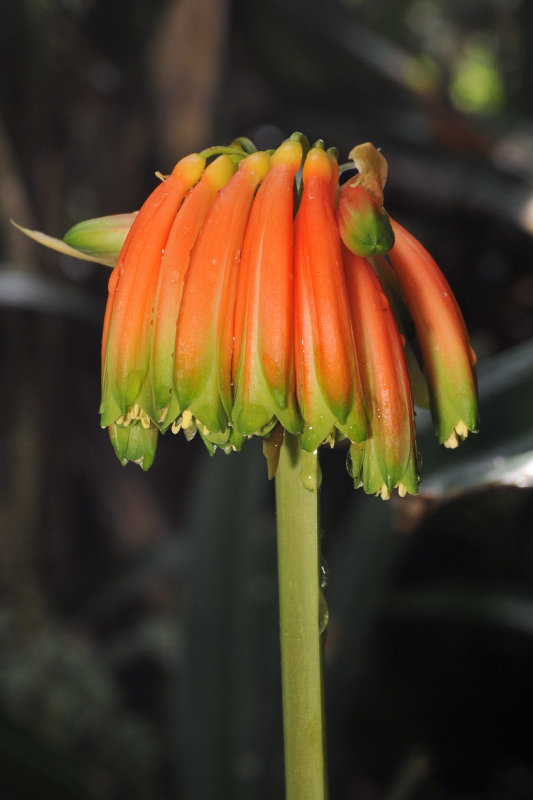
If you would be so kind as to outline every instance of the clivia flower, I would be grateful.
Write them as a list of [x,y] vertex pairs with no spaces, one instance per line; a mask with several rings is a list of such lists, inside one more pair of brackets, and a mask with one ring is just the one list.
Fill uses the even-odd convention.
[[[299,438],[300,449],[313,453],[321,444],[348,440],[348,468],[356,486],[387,499],[395,488],[400,495],[417,493],[419,471],[413,398],[423,370],[438,441],[451,449],[477,427],[475,358],[460,310],[443,275],[425,248],[385,211],[383,193],[387,172],[386,159],[369,143],[357,147],[349,154],[358,172],[340,186],[337,155],[320,140],[310,149],[302,134],[294,134],[274,151],[258,151],[246,138],[185,157],[163,179],[136,214],[90,220],[73,227],[62,243],[34,232],[28,232],[45,244],[115,265],[110,278],[102,347],[102,386],[101,419],[122,462],[134,461],[147,470],[154,458],[159,432],[183,430],[188,439],[198,432],[210,450],[238,451],[249,436],[258,435],[268,442],[277,441],[284,430]],[[408,342],[407,314],[413,323],[422,358],[418,365]]]
[[[417,493],[419,478],[414,402],[428,403],[439,442],[452,449],[477,426],[475,359],[460,310],[442,273],[422,245],[385,211],[383,191],[387,174],[386,159],[369,143],[357,147],[349,154],[358,173],[339,186],[339,175],[352,167],[338,164],[336,151],[319,140],[311,148],[303,135],[295,133],[274,151],[258,151],[247,138],[182,158],[135,213],[85,221],[73,227],[61,242],[36,232],[25,232],[50,247],[113,266],[103,327],[101,421],[122,464],[132,461],[147,469],[154,460],[159,433],[183,431],[188,440],[198,432],[210,452],[240,450],[250,436],[262,437],[270,477],[276,473],[276,513],[286,795],[294,800],[325,800],[327,793],[324,751],[324,703],[321,638],[327,616],[319,577],[320,543],[318,447],[345,441],[353,484],[387,500],[395,488],[400,496]],[[409,341],[413,326],[421,361]]]
[[367,492],[378,493],[386,499],[394,487],[400,495],[416,493],[418,481],[418,457],[415,444],[415,424],[408,371],[403,351],[404,342],[397,326],[392,309],[380,283],[368,260],[345,249],[344,254],[345,272],[353,330],[360,359],[369,426],[369,435],[364,442],[351,444],[348,463],[351,474],[362,482]]

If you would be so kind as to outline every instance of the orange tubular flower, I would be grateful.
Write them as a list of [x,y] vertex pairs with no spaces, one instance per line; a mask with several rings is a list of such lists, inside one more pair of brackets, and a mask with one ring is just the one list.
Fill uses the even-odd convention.
[[[153,362],[153,394],[154,402],[153,419],[168,428],[180,411],[174,391],[174,357],[176,341],[176,328],[185,278],[188,269],[190,253],[206,216],[218,193],[233,175],[234,166],[227,155],[221,155],[207,167],[196,185],[185,198],[175,218],[166,243],[161,261],[155,307],[152,356]],[[150,399],[152,385],[147,385],[147,403]]]
[[[319,141],[307,152],[299,180],[305,137],[295,133],[272,152],[257,152],[250,140],[238,139],[227,147],[214,147],[182,159],[136,214],[90,220],[73,227],[64,241],[22,229],[36,240],[58,250],[112,264],[127,227],[132,224],[110,279],[102,346],[102,419],[121,462],[134,461],[146,469],[153,461],[159,432],[184,430],[188,439],[198,430],[210,452],[238,450],[252,434],[264,437],[270,476],[274,473],[284,431],[298,437],[301,450],[312,452],[322,444],[349,439],[349,470],[356,486],[387,499],[395,488],[399,494],[416,493],[419,479],[413,404],[430,405],[439,442],[453,449],[477,424],[475,358],[460,310],[442,273],[424,247],[385,212],[383,192],[388,168],[385,157],[368,142],[349,152],[357,174],[340,186],[336,155]],[[425,372],[401,333],[414,322]]]
[[475,368],[476,358],[471,346],[462,315],[454,296],[446,280],[431,256],[413,236],[395,221],[391,220],[395,236],[395,244],[390,253],[389,257],[401,287],[404,300],[414,323],[421,350],[429,386],[431,407],[436,433],[440,442],[449,448],[455,448],[471,431],[477,431],[477,402]]
[[367,260],[344,249],[343,254],[352,321],[362,374],[369,426],[369,439],[365,442],[352,444],[350,451],[351,471],[355,481],[364,486],[366,492],[380,494],[385,500],[394,488],[398,488],[399,495],[416,494],[418,482],[414,418],[409,381],[403,348],[403,343],[387,298],[377,277]]
[[257,433],[278,419],[286,429],[293,433],[300,433],[301,423],[295,406],[293,362],[293,201],[294,179],[302,158],[301,142],[289,140],[283,143],[272,156],[272,167],[257,193],[248,224],[243,250],[236,305],[234,334],[233,371],[235,394],[232,416],[237,429],[247,436]]
[[[102,348],[102,388],[101,423],[103,428],[113,423],[126,424],[142,415],[136,401],[150,366],[150,324],[162,255],[174,218],[185,193],[199,179],[206,160],[195,154],[179,161],[172,173],[147,199],[134,221],[109,281],[109,297],[105,315]],[[147,414],[142,418],[145,425],[150,426]]]
[[295,222],[295,367],[298,403],[304,420],[304,428],[300,438],[301,448],[312,451],[332,435],[336,429],[353,441],[364,441],[367,432],[362,400],[359,374],[343,271],[341,245],[334,214],[334,197],[332,188],[337,182],[337,165],[332,156],[319,147],[310,149],[303,167],[303,191]]
[[[210,212],[201,231],[191,256],[177,328],[176,345],[175,382],[180,404],[184,411],[182,423],[186,429],[193,425],[193,416],[199,422],[202,435],[214,444],[227,445],[231,434],[227,424],[232,405],[231,364],[234,331],[233,326],[237,279],[246,228],[255,191],[271,167],[268,153],[257,152],[241,161],[238,171],[219,195]],[[232,437],[232,444],[236,447],[240,437]]]

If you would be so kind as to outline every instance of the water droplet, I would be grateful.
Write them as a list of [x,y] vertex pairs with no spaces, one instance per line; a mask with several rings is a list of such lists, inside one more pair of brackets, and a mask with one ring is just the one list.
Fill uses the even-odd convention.
[[316,491],[320,488],[322,477],[320,466],[316,457],[316,451],[313,453],[306,453],[302,452],[302,462],[300,474],[300,478],[304,487],[310,491]]
[[346,468],[349,476],[353,479],[354,477],[354,468],[353,459],[350,453],[348,453],[348,455],[346,459]]
[[301,470],[300,476],[303,486],[310,491],[317,491],[319,483],[318,485],[317,477],[315,473],[307,470]]

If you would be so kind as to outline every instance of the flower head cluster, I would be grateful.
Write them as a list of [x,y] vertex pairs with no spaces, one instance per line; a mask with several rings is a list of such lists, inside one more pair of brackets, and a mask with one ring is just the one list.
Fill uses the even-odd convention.
[[[321,140],[309,149],[304,136],[295,134],[274,151],[259,151],[246,139],[182,158],[129,220],[129,230],[111,275],[103,335],[101,425],[108,428],[119,459],[151,466],[159,432],[183,430],[188,439],[198,432],[212,453],[218,447],[227,452],[240,449],[247,438],[256,434],[268,440],[285,430],[299,437],[301,448],[309,451],[344,438],[349,442],[349,470],[356,485],[387,498],[395,487],[401,495],[416,492],[419,479],[413,404],[414,387],[427,382],[427,393],[439,442],[453,448],[477,426],[475,359],[459,308],[442,273],[424,247],[383,209],[383,191],[387,170],[386,159],[370,144],[358,146],[349,154],[358,173],[339,187],[339,167],[334,149],[326,150]],[[98,220],[77,225],[65,238],[68,243],[91,254],[98,250]],[[423,374],[408,341],[414,323]],[[113,218],[106,218],[100,227],[108,244]]]

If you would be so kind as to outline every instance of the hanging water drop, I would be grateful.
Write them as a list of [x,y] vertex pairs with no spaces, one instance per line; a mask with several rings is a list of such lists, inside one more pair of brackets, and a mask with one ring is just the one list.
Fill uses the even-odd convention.
[[304,487],[310,491],[316,491],[321,487],[322,476],[320,466],[316,457],[316,451],[313,453],[308,453],[302,452],[300,478]]

